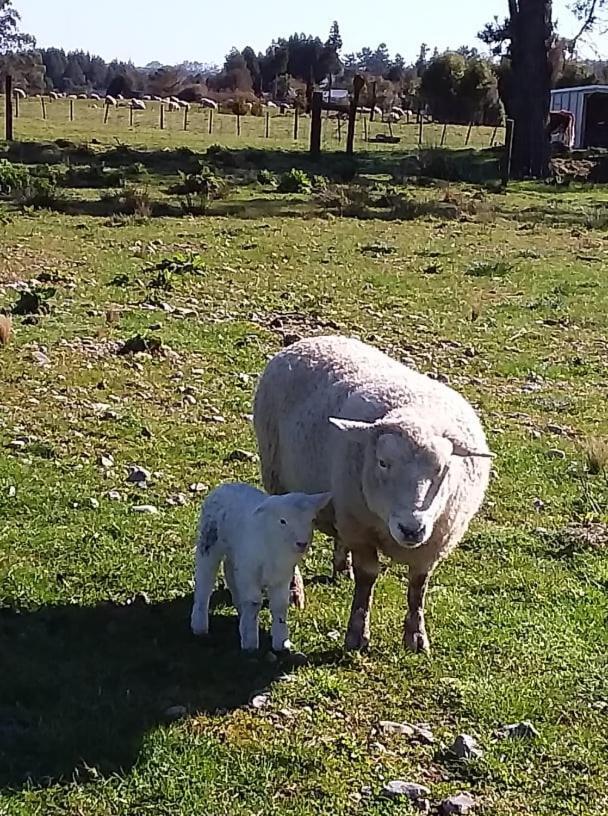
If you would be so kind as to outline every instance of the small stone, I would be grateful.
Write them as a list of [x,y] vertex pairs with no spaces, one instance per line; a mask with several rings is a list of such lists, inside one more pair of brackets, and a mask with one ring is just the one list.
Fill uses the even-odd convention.
[[253,696],[251,700],[251,706],[256,709],[262,709],[268,704],[269,700],[269,695],[262,693]]
[[442,816],[449,816],[449,814],[457,814],[461,816],[465,816],[471,812],[476,807],[476,802],[470,794],[466,793],[461,793],[449,797],[441,802],[440,809]]
[[16,488],[14,485],[10,485],[8,489],[8,497],[13,499],[16,495]]
[[226,463],[231,462],[247,462],[255,460],[255,454],[244,450],[236,449],[229,454],[224,460]]
[[456,738],[450,750],[457,757],[463,759],[475,759],[483,757],[483,753],[474,737],[467,734],[459,734]]
[[540,736],[539,732],[530,721],[519,721],[521,722],[501,726],[496,733],[497,737],[513,739],[514,738],[536,738]]
[[564,460],[566,457],[566,453],[560,449],[554,448],[548,450],[546,454],[548,458],[556,460]]
[[139,505],[137,506],[133,506],[131,509],[132,512],[142,514],[158,514],[159,512],[158,508],[152,505]]
[[104,411],[100,418],[105,421],[111,421],[116,420],[120,417],[117,412],[111,409],[107,409],[109,410]]
[[178,493],[167,498],[167,503],[171,506],[186,506],[188,503],[188,497],[182,493]]
[[539,512],[543,510],[545,506],[545,504],[543,500],[538,497],[534,499],[533,504],[534,508]]
[[107,494],[107,498],[111,501],[121,501],[122,499],[122,495],[119,491],[115,490],[110,490]]
[[425,814],[429,814],[431,811],[431,803],[429,799],[425,798],[421,798],[414,801],[413,806],[416,811]]
[[91,498],[87,501],[89,501],[89,505],[92,509],[96,510],[99,509],[100,505],[99,501],[95,498]]
[[25,448],[27,443],[23,440],[19,439],[15,439],[10,442],[8,446],[9,447],[15,450],[21,450]]
[[195,396],[191,394],[187,393],[188,394],[184,394],[183,399],[184,403],[191,405],[195,405],[197,404],[197,400]]
[[164,711],[164,715],[166,719],[173,722],[183,718],[187,715],[187,708],[182,705],[175,705],[168,708]]
[[201,482],[196,483],[192,483],[189,487],[190,492],[197,493],[201,493],[205,492],[209,489],[207,485]]
[[386,734],[396,734],[411,737],[415,734],[415,729],[406,723],[402,723],[391,721],[380,721],[379,726],[382,732]]
[[214,415],[211,415],[203,417],[203,421],[219,424],[222,424],[226,422],[226,418],[218,414]]
[[108,469],[112,468],[114,465],[114,460],[112,454],[102,454],[99,459],[99,463],[103,468]]
[[129,474],[126,481],[133,484],[138,484],[146,482],[150,479],[151,475],[150,471],[146,469],[136,465],[131,466]]
[[338,641],[340,638],[340,633],[337,631],[333,630],[329,632],[328,631],[327,636],[328,638],[333,641]]
[[382,790],[382,795],[387,798],[396,799],[407,798],[412,802],[425,797],[430,794],[429,788],[419,784],[401,780],[394,780],[385,784]]
[[33,351],[31,354],[31,360],[37,364],[43,367],[50,365],[50,360],[47,355],[40,351]]
[[414,730],[413,738],[417,741],[423,744],[430,745],[435,744],[435,738],[433,733],[431,729],[426,726],[413,726],[413,732]]
[[371,787],[369,786],[364,786],[360,789],[360,793],[363,798],[371,798],[373,795],[373,791]]

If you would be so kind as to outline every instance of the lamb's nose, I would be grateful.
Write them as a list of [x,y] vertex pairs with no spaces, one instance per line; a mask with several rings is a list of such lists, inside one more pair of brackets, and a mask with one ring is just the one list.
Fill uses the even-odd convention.
[[299,550],[304,551],[306,550],[308,546],[308,542],[298,542],[297,541],[296,546]]

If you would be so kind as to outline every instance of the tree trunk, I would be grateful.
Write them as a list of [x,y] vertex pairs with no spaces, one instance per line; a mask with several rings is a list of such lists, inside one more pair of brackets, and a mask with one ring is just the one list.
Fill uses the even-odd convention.
[[549,169],[550,146],[548,129],[551,83],[551,69],[549,57],[553,37],[552,14],[552,0],[510,0],[511,20],[511,52],[513,76],[513,116],[515,121],[512,166],[515,177],[546,177]]

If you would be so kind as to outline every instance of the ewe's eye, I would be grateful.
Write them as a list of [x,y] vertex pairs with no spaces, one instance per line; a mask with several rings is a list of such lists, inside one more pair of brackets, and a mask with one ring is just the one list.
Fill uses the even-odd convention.
[[280,520],[280,524],[282,525],[286,525],[287,523],[285,519],[281,518]]
[[384,470],[388,469],[388,465],[386,461],[382,459],[380,459],[379,461],[378,459],[378,464],[379,468]]

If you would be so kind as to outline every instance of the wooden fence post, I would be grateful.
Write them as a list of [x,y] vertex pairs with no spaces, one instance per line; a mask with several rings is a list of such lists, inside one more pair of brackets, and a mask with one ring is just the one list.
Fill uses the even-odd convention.
[[511,167],[513,144],[514,124],[514,120],[508,118],[506,123],[505,146],[502,171],[502,186],[507,187],[511,173]]
[[270,112],[268,111],[266,112],[265,127],[265,138],[269,138],[270,126]]
[[213,132],[213,112],[214,114],[213,108],[209,108],[209,116],[208,129],[208,133],[211,135]]
[[466,136],[465,141],[465,146],[468,146],[471,136],[473,125],[472,121],[469,125]]
[[184,118],[183,127],[184,131],[188,131],[188,120],[189,108],[185,106],[184,111]]
[[377,84],[375,80],[372,84],[372,99],[370,115],[370,122],[374,122],[375,111],[377,99]]
[[5,79],[5,137],[7,141],[12,141],[14,136],[13,129],[13,80],[11,75],[7,75]]
[[72,123],[74,120],[74,100],[70,99],[69,102],[69,119]]
[[496,136],[497,136],[498,126],[495,126],[491,137],[490,143],[490,147],[493,147],[495,142]]
[[300,107],[296,106],[294,112],[294,132],[293,136],[294,140],[298,141],[299,129],[299,108]]
[[104,116],[104,124],[107,124],[109,116],[110,103],[107,100],[106,102]]
[[338,142],[341,142],[341,136],[342,138],[341,129],[341,120],[340,115],[339,113],[337,120],[337,136]]
[[368,122],[366,117],[363,118],[364,136],[364,141],[368,143]]
[[440,146],[442,147],[444,146],[447,132],[447,123],[444,123],[442,131]]
[[46,120],[46,104],[45,100],[44,95],[41,95],[41,102],[42,116],[43,120]]
[[129,109],[129,127],[133,127],[134,114],[134,110],[132,106],[130,106]]
[[20,97],[18,93],[14,92],[13,91],[14,101],[14,118],[19,118],[20,114]]
[[419,126],[418,145],[421,146],[424,142],[424,122],[423,117],[420,113],[419,116]]
[[164,105],[165,104],[161,103],[160,108],[160,129],[164,131],[165,123],[165,110]]
[[236,117],[236,122],[237,136],[239,136],[240,138],[241,132],[241,116],[239,112],[237,110]]
[[311,112],[310,148],[311,156],[316,157],[320,156],[321,150],[321,123],[322,101],[322,92],[317,91],[313,93]]

